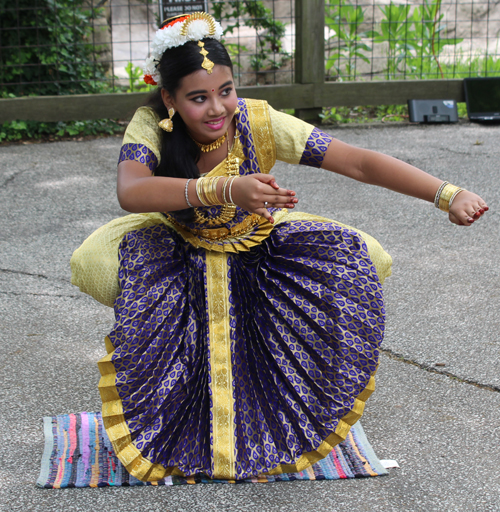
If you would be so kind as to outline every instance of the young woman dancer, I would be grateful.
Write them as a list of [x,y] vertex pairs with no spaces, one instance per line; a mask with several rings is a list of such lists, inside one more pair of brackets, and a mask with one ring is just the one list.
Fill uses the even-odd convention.
[[102,302],[115,307],[116,324],[105,342],[109,354],[100,361],[103,422],[118,457],[133,476],[143,480],[157,480],[171,474],[204,473],[213,478],[240,479],[261,473],[273,474],[303,470],[328,454],[362,415],[365,402],[374,389],[374,379],[384,328],[384,308],[381,285],[390,272],[391,258],[372,237],[333,220],[293,211],[298,200],[294,191],[279,187],[270,172],[276,160],[322,168],[431,202],[448,213],[452,223],[468,227],[489,209],[478,195],[461,189],[391,157],[345,144],[316,128],[271,108],[266,102],[237,98],[230,58],[220,41],[221,27],[208,14],[200,13],[168,19],[153,41],[153,56],[147,60],[145,81],[159,85],[148,106],[138,109],[126,132],[118,165],[118,199],[124,209],[137,214],[113,221],[93,234],[72,257],[73,282]]

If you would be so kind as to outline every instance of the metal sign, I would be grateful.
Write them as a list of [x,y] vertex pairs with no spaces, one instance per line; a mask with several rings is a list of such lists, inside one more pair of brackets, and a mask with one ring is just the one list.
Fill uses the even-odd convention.
[[189,14],[193,12],[201,11],[208,12],[208,0],[160,0],[160,16],[162,21],[174,16],[182,14]]

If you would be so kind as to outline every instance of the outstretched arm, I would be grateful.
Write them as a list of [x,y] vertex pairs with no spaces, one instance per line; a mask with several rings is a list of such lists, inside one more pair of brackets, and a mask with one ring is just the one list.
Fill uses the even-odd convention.
[[[392,157],[373,151],[354,147],[333,138],[327,150],[321,167],[325,169],[357,180],[362,182],[387,188],[403,194],[419,198],[430,202],[434,202],[435,195],[443,181],[413,166]],[[458,225],[470,225],[488,210],[486,202],[479,196],[471,192],[464,190],[457,195],[452,204],[449,214],[450,221]]]

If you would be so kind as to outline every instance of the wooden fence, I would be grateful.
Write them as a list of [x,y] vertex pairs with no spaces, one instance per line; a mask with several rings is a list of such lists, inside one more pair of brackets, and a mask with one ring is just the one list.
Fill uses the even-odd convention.
[[[453,99],[458,102],[464,102],[463,79],[443,80],[403,80],[360,82],[325,82],[324,59],[325,50],[324,39],[324,6],[325,0],[295,0],[296,30],[295,73],[295,84],[238,87],[238,96],[266,100],[274,107],[280,109],[295,109],[298,117],[309,120],[315,120],[322,107],[338,106],[404,104],[410,99]],[[0,123],[15,120],[30,120],[47,122],[111,118],[116,119],[129,118],[137,107],[144,103],[148,93],[113,93],[107,94],[26,97],[0,100]]]

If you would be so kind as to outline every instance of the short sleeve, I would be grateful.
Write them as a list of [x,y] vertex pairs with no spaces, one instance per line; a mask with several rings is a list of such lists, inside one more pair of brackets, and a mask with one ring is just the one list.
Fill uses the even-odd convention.
[[276,144],[276,154],[278,160],[293,164],[300,164],[320,168],[323,161],[327,148],[333,139],[333,137],[310,124],[287,114],[277,111],[269,107],[271,123]]
[[161,130],[158,126],[159,118],[152,108],[148,107],[142,107],[137,110],[127,128],[123,140],[118,164],[125,160],[134,160],[144,164],[153,172],[154,172],[160,161],[161,143]]

